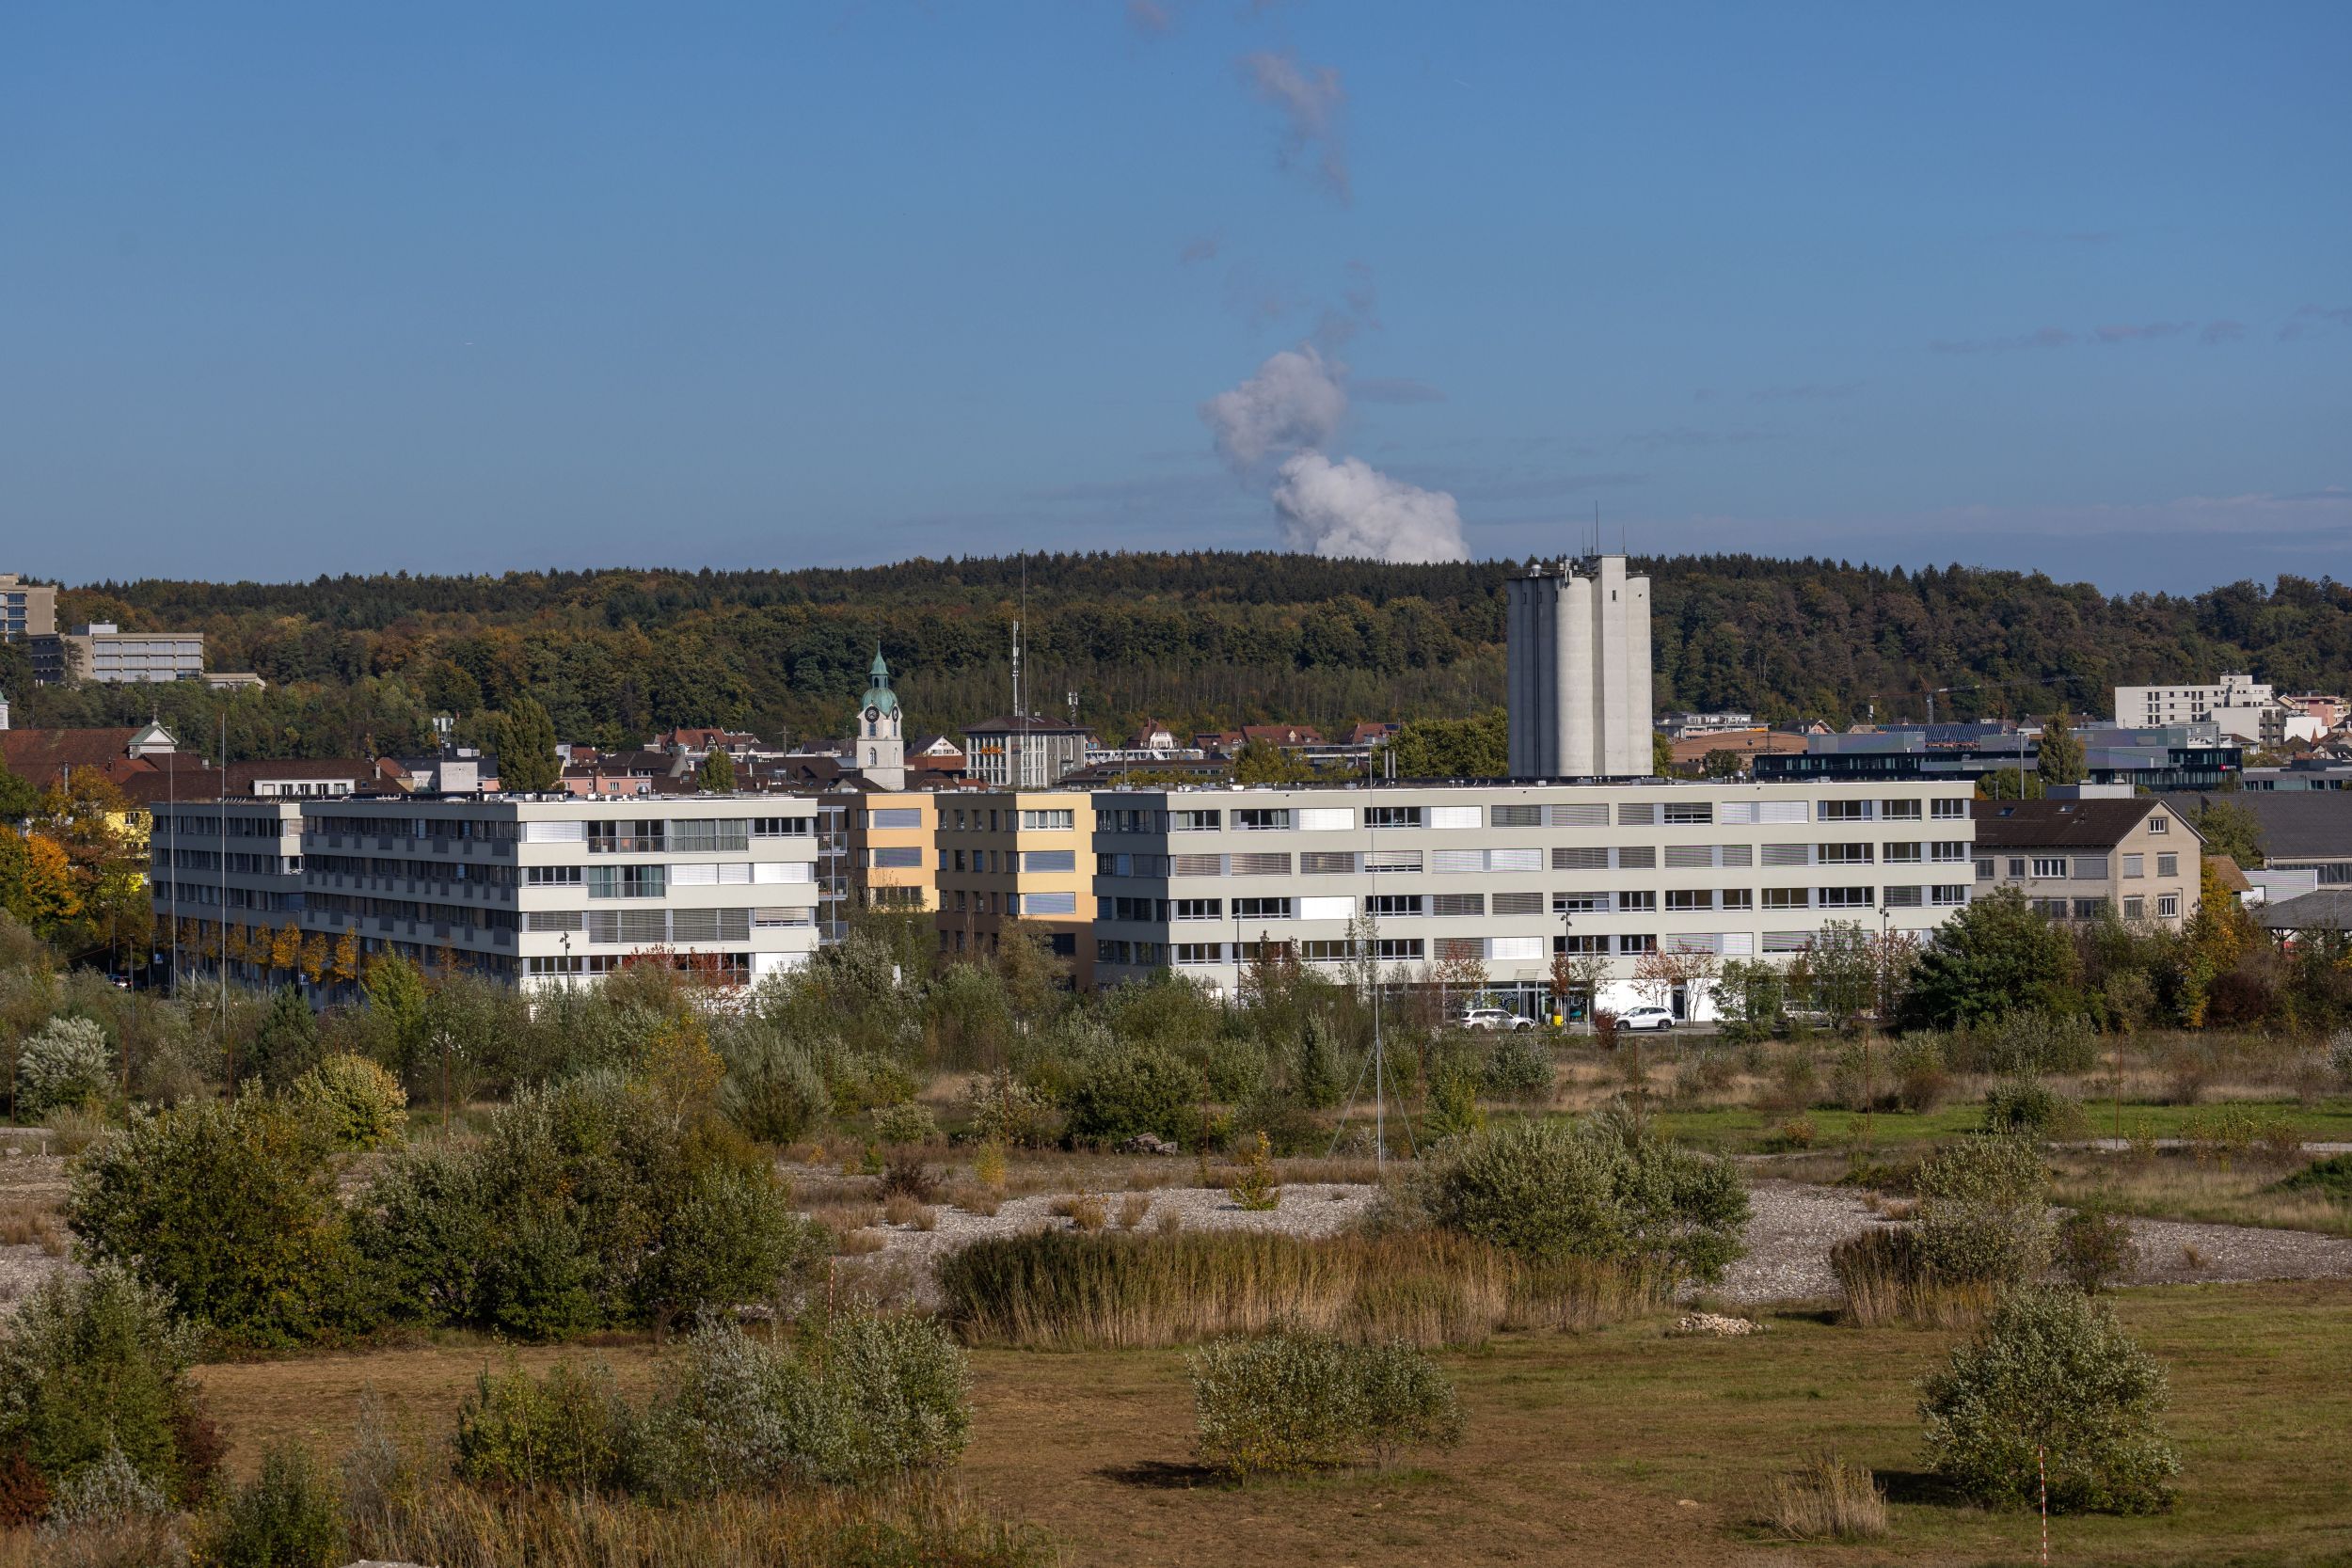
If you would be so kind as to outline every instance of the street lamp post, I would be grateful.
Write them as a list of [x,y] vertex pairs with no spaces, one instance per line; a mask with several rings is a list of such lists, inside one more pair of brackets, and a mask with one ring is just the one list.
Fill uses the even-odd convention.
[[1866,1031],[1863,1042],[1863,1145],[1866,1152],[1872,1148],[1873,1082],[1870,1050],[1870,1033],[1883,1027],[1888,1006],[1889,967],[1891,957],[1891,906],[1883,901],[1880,912],[1882,916],[1882,937],[1877,958],[1878,976],[1877,1004],[1874,1009],[1873,1031]]

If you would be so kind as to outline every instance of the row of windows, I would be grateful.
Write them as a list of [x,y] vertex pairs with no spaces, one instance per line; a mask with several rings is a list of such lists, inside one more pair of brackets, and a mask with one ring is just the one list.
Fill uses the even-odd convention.
[[[1075,808],[1014,809],[1010,808],[956,808],[952,809],[952,826],[956,831],[1008,832],[1017,824],[1022,831],[1075,831]],[[894,825],[912,827],[919,826],[919,820]],[[947,825],[948,813],[943,808],[943,826]]]
[[[1478,917],[1486,912],[1488,895],[1439,895],[1386,893],[1359,900],[1353,895],[1238,898],[1229,902],[1235,922],[1275,920],[1334,921],[1354,919],[1359,911],[1376,919]],[[1758,907],[1759,889],[1714,889],[1593,891],[1553,894],[1549,906],[1553,915],[1725,911],[1750,912]],[[1761,907],[1768,910],[1957,907],[1966,903],[1966,884],[1761,889]],[[1099,907],[1105,917],[1118,923],[1212,923],[1227,918],[1228,901],[1215,898],[1163,899],[1117,896],[1103,899]],[[1491,895],[1495,916],[1543,913],[1542,895]]]
[[[1122,878],[1279,876],[1303,876],[1380,874],[1486,875],[1573,870],[1740,869],[1755,865],[1754,851],[1759,847],[1765,867],[1877,863],[1881,847],[1867,843],[1840,844],[1788,843],[1762,845],[1676,845],[1659,846],[1574,847],[1522,847],[1479,849],[1386,848],[1360,850],[1287,852],[1170,854],[1100,852],[1095,856],[1097,876]],[[1966,841],[1889,842],[1883,847],[1884,863],[1966,863],[1970,850]]]
[[[1072,849],[1048,849],[1041,850],[952,849],[949,858],[949,870],[988,874],[1010,874],[1016,870],[1027,874],[1074,873],[1077,869],[1076,851]],[[920,864],[918,860],[902,863]],[[886,863],[877,858],[876,865]]]
[[[1167,833],[1220,831],[1229,824],[1237,832],[1313,831],[1473,830],[1485,827],[1606,827],[1613,820],[1609,802],[1479,805],[1373,804],[1356,807],[1271,807],[1144,809],[1116,808],[1098,812],[1098,825],[1118,833]],[[1816,801],[1810,813],[1803,800],[1739,801],[1664,800],[1618,802],[1613,814],[1615,826],[1670,826],[1789,823],[1807,821],[1917,821],[1923,818],[1922,802],[1916,799]],[[1969,815],[1968,797],[1942,797],[1931,800],[1925,815],[1936,820],[1965,820]]]

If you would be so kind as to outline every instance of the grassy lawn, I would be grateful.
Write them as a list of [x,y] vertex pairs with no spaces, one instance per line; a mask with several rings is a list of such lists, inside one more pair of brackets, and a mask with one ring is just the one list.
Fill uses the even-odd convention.
[[[1227,1489],[1192,1467],[1190,1404],[1179,1353],[975,1354],[976,1437],[962,1468],[966,1486],[983,1506],[1048,1529],[1073,1564],[1702,1563],[2025,1563],[2034,1559],[2039,1526],[2029,1517],[1985,1514],[1935,1500],[1919,1465],[1915,1385],[1953,1337],[1908,1330],[1857,1331],[1792,1314],[1747,1340],[1665,1339],[1660,1319],[1574,1337],[1510,1337],[1480,1354],[1446,1357],[1470,1416],[1466,1446],[1401,1473]],[[2352,1284],[2299,1284],[2152,1289],[2119,1296],[2119,1311],[2172,1372],[2174,1433],[2186,1466],[2178,1510],[2157,1519],[2060,1518],[2052,1524],[2053,1560],[2103,1564],[2312,1563],[2352,1561],[2352,1497],[2343,1482],[2342,1435],[2352,1427]],[[358,1392],[371,1386],[419,1430],[446,1433],[458,1400],[495,1349],[455,1346],[203,1368],[207,1394],[244,1469],[271,1436],[300,1436],[334,1452],[347,1440]],[[1892,1536],[1873,1544],[1792,1547],[1771,1541],[1747,1522],[1766,1481],[1809,1449],[1826,1444],[1879,1470],[1894,1496]],[[595,1348],[640,1395],[660,1376],[660,1360],[640,1340]]]
[[[1788,1117],[1747,1107],[1677,1108],[1660,1105],[1654,1118],[1661,1133],[1695,1146],[1732,1153],[1763,1150]],[[1982,1126],[1982,1106],[1958,1102],[1926,1114],[1879,1112],[1871,1119],[1870,1134],[1875,1145],[1897,1146],[1953,1136]],[[2260,1115],[2280,1117],[2308,1142],[2352,1142],[2352,1101],[2336,1099],[2307,1106],[2292,1101],[2244,1102]],[[2126,1133],[2145,1129],[2159,1137],[2179,1137],[2185,1119],[2198,1115],[2200,1107],[2125,1101],[2122,1108]],[[1803,1114],[1816,1128],[1815,1148],[1845,1147],[1861,1141],[1863,1117],[1856,1112],[1815,1108]],[[2083,1102],[2090,1136],[2109,1136],[2114,1129],[2109,1104],[2091,1097]]]

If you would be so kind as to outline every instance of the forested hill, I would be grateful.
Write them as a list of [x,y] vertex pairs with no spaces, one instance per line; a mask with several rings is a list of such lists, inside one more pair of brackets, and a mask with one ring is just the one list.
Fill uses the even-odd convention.
[[[207,734],[224,705],[241,755],[421,749],[432,713],[449,710],[472,729],[520,691],[546,702],[564,736],[630,744],[668,725],[719,723],[800,738],[841,730],[878,641],[891,659],[914,731],[951,730],[1008,706],[1009,630],[1021,604],[1025,562],[1005,558],[901,563],[862,570],[522,572],[499,578],[348,577],[291,585],[133,580],[68,591],[60,620],[116,620],[127,628],[203,630],[213,669],[258,671],[271,689],[229,699],[180,687],[31,690],[18,649],[0,649],[0,689],[19,703],[18,723],[124,723],[157,710],[184,734]],[[2244,582],[2192,597],[2113,597],[2036,575],[1966,569],[1885,570],[1824,561],[1722,556],[1649,560],[1659,707],[1745,706],[1771,717],[1918,716],[1934,688],[1940,715],[2106,709],[2116,682],[2208,678],[2236,668],[2298,690],[2352,685],[2352,584],[2284,578],[2271,590]],[[1413,567],[1268,553],[1042,555],[1026,559],[1026,639],[1034,708],[1060,712],[1074,689],[1082,720],[1120,734],[1147,713],[1185,729],[1279,719],[1320,722],[1469,713],[1501,703],[1503,562]]]

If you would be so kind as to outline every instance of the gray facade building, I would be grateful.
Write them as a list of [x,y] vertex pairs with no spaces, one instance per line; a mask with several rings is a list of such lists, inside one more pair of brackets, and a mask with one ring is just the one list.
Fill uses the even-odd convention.
[[1628,778],[1652,775],[1652,686],[1648,578],[1629,576],[1623,556],[1597,556],[1540,563],[1506,583],[1508,767],[1512,778]]

